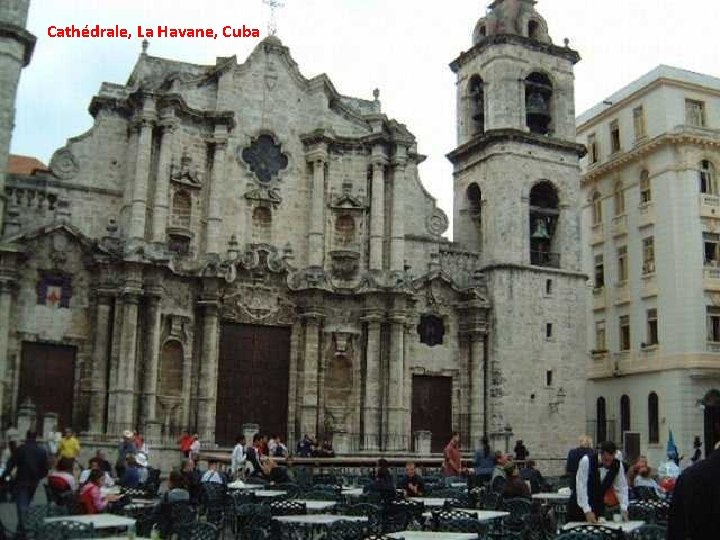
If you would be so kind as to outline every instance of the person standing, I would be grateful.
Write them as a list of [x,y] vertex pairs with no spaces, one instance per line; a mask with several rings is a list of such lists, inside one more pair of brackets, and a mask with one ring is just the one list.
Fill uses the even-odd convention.
[[179,444],[180,450],[183,455],[186,459],[190,457],[190,447],[193,441],[193,438],[187,430],[184,430],[179,440]]
[[494,465],[494,456],[490,448],[488,440],[486,436],[483,436],[481,440],[481,444],[479,449],[475,453],[474,459],[475,473],[480,482],[486,482],[491,479]]
[[236,439],[236,443],[231,456],[231,473],[234,479],[241,477],[244,470],[246,460],[245,437],[244,435],[239,435]]
[[697,463],[702,457],[702,449],[701,451],[702,444],[701,440],[699,436],[695,436],[693,444],[694,450],[691,459],[692,464]]
[[686,469],[677,480],[670,507],[667,540],[717,540],[720,529],[720,450],[716,450],[705,459]]
[[443,464],[443,474],[448,477],[460,476],[462,473],[462,469],[460,447],[460,436],[459,432],[453,432],[450,440],[446,446],[443,452],[444,459]]
[[116,463],[116,474],[117,478],[122,478],[124,474],[127,464],[127,456],[134,455],[138,452],[138,450],[134,442],[134,433],[129,430],[123,431],[123,438],[118,447],[118,457]]
[[17,469],[13,491],[16,503],[18,518],[18,531],[24,532],[24,514],[34,497],[35,492],[40,481],[47,476],[49,459],[46,450],[37,444],[37,434],[33,431],[27,431],[25,443],[19,447],[9,461],[5,473],[7,477],[13,469]]
[[514,448],[515,460],[517,462],[521,462],[523,467],[525,462],[530,454],[522,440],[517,440]]
[[629,492],[624,469],[622,463],[615,457],[617,449],[615,444],[609,440],[601,444],[600,458],[593,452],[580,458],[577,472],[568,507],[568,521],[586,521],[590,523],[596,523],[598,519],[619,506],[624,521],[628,521],[628,510]]
[[79,441],[71,428],[65,428],[64,435],[58,446],[58,457],[61,459],[65,459],[72,460],[74,464],[80,454],[81,446]]

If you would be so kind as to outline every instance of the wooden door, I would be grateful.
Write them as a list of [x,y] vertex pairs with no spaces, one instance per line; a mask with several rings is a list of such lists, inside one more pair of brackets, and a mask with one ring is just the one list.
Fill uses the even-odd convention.
[[431,448],[432,452],[441,452],[450,439],[452,432],[452,378],[437,376],[417,376],[413,377],[412,390],[412,403],[411,432],[426,430],[432,432]]
[[263,433],[286,435],[289,383],[290,328],[280,327],[245,325],[226,323],[221,326],[216,421],[216,441],[222,445],[233,445],[236,436],[242,432],[242,425],[246,423],[258,423]]
[[43,425],[43,418],[46,413],[58,413],[58,429],[62,430],[67,427],[72,427],[72,420],[75,376],[75,359],[76,351],[75,347],[31,342],[23,342],[21,352],[20,379],[18,397],[18,406],[29,399],[37,406],[36,430],[42,433]]

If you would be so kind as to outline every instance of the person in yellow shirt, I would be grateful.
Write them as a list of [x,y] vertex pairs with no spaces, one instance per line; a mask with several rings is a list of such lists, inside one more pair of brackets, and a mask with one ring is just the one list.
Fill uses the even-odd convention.
[[58,446],[58,457],[62,459],[69,459],[74,461],[80,456],[80,445],[79,441],[75,436],[71,428],[65,428],[64,435]]

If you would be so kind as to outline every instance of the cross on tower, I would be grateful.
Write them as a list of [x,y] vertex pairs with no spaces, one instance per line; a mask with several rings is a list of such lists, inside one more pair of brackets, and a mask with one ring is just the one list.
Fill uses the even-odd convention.
[[285,7],[284,3],[277,0],[263,0],[264,3],[270,7],[270,20],[268,24],[268,34],[273,36],[277,34],[277,15],[276,10],[279,8]]

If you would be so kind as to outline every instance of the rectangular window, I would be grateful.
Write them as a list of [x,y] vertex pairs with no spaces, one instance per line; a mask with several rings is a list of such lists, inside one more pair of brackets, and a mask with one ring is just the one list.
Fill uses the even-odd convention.
[[706,308],[707,328],[707,340],[711,342],[720,342],[720,307],[709,306]]
[[553,334],[553,327],[552,323],[547,323],[546,326],[546,338],[552,338]]
[[720,234],[714,233],[703,233],[704,253],[704,262],[705,266],[718,266],[720,239]]
[[598,289],[605,287],[604,278],[604,258],[603,254],[596,254],[595,257],[595,288]]
[[627,351],[631,349],[630,340],[630,323],[629,316],[621,316],[619,324],[620,348],[621,351]]
[[593,196],[592,205],[592,211],[593,225],[597,225],[601,224],[603,220],[602,211],[602,197],[600,193],[596,191]]
[[643,239],[643,259],[642,274],[650,274],[655,272],[654,244],[654,237],[650,236]]
[[552,386],[553,382],[553,371],[551,370],[547,370],[546,373],[546,386]]
[[615,216],[622,216],[625,212],[625,206],[624,187],[622,182],[618,181],[615,185],[614,192],[614,206]]
[[617,248],[617,256],[618,282],[623,285],[628,279],[628,269],[627,250],[627,246],[622,246]]
[[620,152],[621,148],[620,132],[619,123],[616,119],[610,125],[610,135],[611,149],[611,153],[615,153]]
[[657,309],[648,309],[647,312],[647,338],[646,345],[655,345],[659,343],[658,338],[658,324]]
[[645,137],[646,133],[644,111],[643,107],[640,106],[633,109],[633,122],[635,139],[639,140]]
[[685,100],[686,106],[686,124],[692,126],[701,127],[705,127],[705,102],[688,99]]
[[605,320],[596,321],[595,326],[595,350],[600,351],[606,350],[606,333]]
[[641,204],[649,203],[652,199],[650,179],[649,174],[647,170],[643,170],[641,174],[640,185],[640,196]]
[[714,180],[714,168],[711,162],[707,160],[702,160],[700,164],[699,178],[700,182],[700,193],[711,195],[716,195],[716,186]]
[[596,164],[599,160],[599,151],[595,133],[588,136],[587,142],[588,160],[589,164]]

